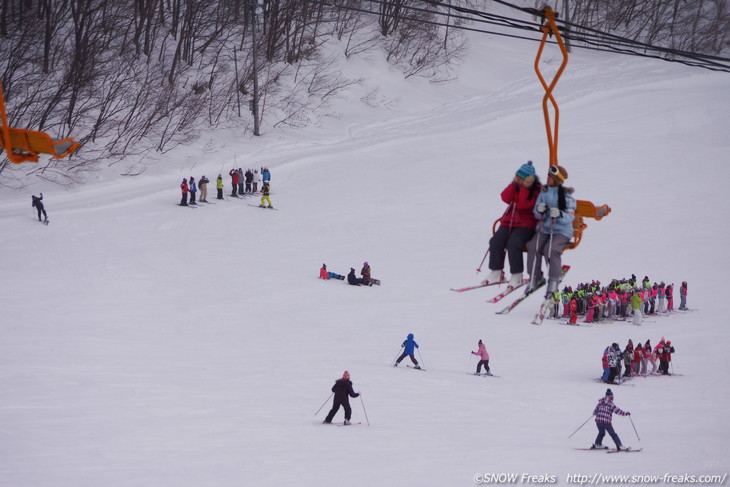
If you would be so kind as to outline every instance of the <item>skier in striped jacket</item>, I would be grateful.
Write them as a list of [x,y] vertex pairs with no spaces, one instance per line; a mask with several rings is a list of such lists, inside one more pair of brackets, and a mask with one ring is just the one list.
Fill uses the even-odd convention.
[[631,414],[622,410],[613,403],[613,392],[608,388],[604,397],[599,400],[597,405],[594,410],[593,414],[596,418],[595,421],[599,432],[595,441],[591,448],[596,449],[608,449],[602,445],[602,441],[606,433],[610,435],[616,445],[617,450],[628,450],[623,446],[619,437],[612,427],[612,414],[615,413],[622,416],[627,416]]

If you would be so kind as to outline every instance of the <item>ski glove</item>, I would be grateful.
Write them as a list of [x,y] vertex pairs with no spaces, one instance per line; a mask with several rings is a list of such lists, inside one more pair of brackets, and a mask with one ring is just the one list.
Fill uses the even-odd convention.
[[559,208],[552,207],[550,210],[549,214],[551,218],[559,218],[561,215]]
[[547,208],[547,205],[543,202],[542,202],[537,205],[537,209],[538,213],[542,213],[541,214],[545,212]]

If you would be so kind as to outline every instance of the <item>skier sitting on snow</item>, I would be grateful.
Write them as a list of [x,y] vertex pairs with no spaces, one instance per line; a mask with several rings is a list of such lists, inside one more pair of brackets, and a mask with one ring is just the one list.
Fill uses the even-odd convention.
[[400,362],[407,356],[409,356],[415,367],[415,368],[420,369],[420,365],[414,356],[414,352],[415,348],[419,348],[419,345],[414,341],[414,336],[411,332],[407,337],[407,339],[402,343],[401,347],[404,348],[404,351],[394,364],[394,367],[397,367]]
[[333,278],[335,279],[344,280],[345,278],[344,276],[331,272],[327,272],[326,264],[323,263],[322,267],[320,270],[320,278],[325,280]]
[[371,269],[367,261],[363,263],[361,271],[362,281],[367,285],[372,286],[373,284],[380,285],[380,280],[371,278]]
[[611,389],[607,389],[604,398],[600,399],[592,414],[596,417],[595,421],[599,432],[595,441],[591,448],[596,449],[608,449],[602,445],[602,441],[607,431],[615,443],[617,450],[627,450],[627,448],[623,447],[620,439],[612,427],[612,413],[624,416],[630,415],[630,412],[624,412],[613,403],[613,393]]
[[347,277],[348,284],[358,286],[362,284],[367,286],[367,283],[362,279],[358,278],[355,274],[355,269],[351,268],[349,273]]
[[489,251],[490,255],[489,266],[490,272],[482,284],[489,284],[502,282],[505,254],[508,254],[511,275],[508,286],[512,288],[522,285],[524,268],[523,249],[535,233],[536,220],[533,210],[540,191],[540,182],[536,176],[531,160],[519,168],[510,184],[502,191],[501,198],[508,206],[500,220],[500,225],[498,229],[489,241]]
[[569,175],[562,166],[554,165],[549,168],[547,182],[538,196],[534,210],[534,215],[538,219],[537,232],[528,245],[527,269],[530,274],[530,281],[525,292],[530,292],[541,285],[543,278],[541,266],[541,261],[544,255],[548,265],[548,281],[546,298],[557,290],[561,279],[562,253],[573,235],[573,222],[575,214],[576,202],[572,195],[573,188],[564,188],[563,184]]

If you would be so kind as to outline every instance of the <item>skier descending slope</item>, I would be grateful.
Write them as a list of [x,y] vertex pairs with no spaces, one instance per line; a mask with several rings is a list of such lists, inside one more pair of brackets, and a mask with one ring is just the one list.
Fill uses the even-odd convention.
[[[43,198],[43,194],[41,192],[39,198],[32,194],[32,207],[35,207],[37,209],[38,217],[38,221],[41,222],[48,223],[48,219],[46,210],[44,209],[44,205],[42,202]],[[41,219],[41,214],[43,215],[44,219]]]
[[601,398],[594,410],[593,414],[596,418],[595,421],[599,432],[595,441],[591,448],[594,449],[608,449],[602,445],[602,440],[607,432],[616,444],[617,451],[624,451],[628,449],[623,446],[619,437],[612,427],[612,414],[615,413],[619,415],[626,416],[631,414],[628,412],[624,412],[613,403],[613,393],[611,389],[607,389],[604,398]]
[[471,354],[476,355],[480,357],[480,361],[478,362],[476,371],[475,375],[480,375],[482,365],[484,365],[486,375],[492,375],[489,366],[489,355],[484,344],[480,338],[478,344],[478,348],[477,352],[472,351]]
[[341,406],[342,406],[345,412],[345,417],[344,424],[349,426],[351,417],[351,408],[349,402],[349,397],[359,397],[360,393],[354,392],[349,372],[345,371],[342,378],[337,379],[331,390],[334,394],[333,404],[332,408],[323,422],[325,424],[330,424],[335,415]]
[[414,341],[414,336],[411,332],[407,337],[407,339],[403,342],[401,346],[404,350],[402,354],[396,361],[394,364],[395,368],[407,356],[409,356],[414,365],[417,370],[421,368],[419,364],[414,355],[415,348],[419,348],[419,345]]

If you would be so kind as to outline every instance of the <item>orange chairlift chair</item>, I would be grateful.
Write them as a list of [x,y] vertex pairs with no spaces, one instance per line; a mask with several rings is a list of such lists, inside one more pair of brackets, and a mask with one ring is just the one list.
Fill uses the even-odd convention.
[[[541,11],[543,21],[541,29],[543,34],[534,65],[537,76],[545,91],[542,103],[548,141],[550,166],[557,165],[558,161],[557,153],[558,145],[559,111],[557,103],[553,96],[553,90],[568,63],[568,53],[563,39],[555,22],[556,13],[548,7],[544,7]],[[577,200],[576,205],[575,218],[573,224],[573,240],[565,249],[574,249],[581,243],[583,230],[588,227],[583,218],[592,218],[599,220],[611,213],[611,208],[607,205],[603,205],[597,208],[591,201]],[[562,53],[563,59],[561,64],[549,85],[539,70],[539,62],[548,36],[554,36]],[[554,111],[554,123],[551,124],[549,109],[551,105]]]
[[0,147],[5,149],[6,155],[10,161],[17,164],[25,162],[39,162],[39,154],[49,154],[57,159],[62,159],[79,149],[80,145],[71,138],[66,138],[59,140],[52,139],[47,133],[11,127],[8,123],[2,87],[0,82],[0,116],[2,124],[0,128]]

